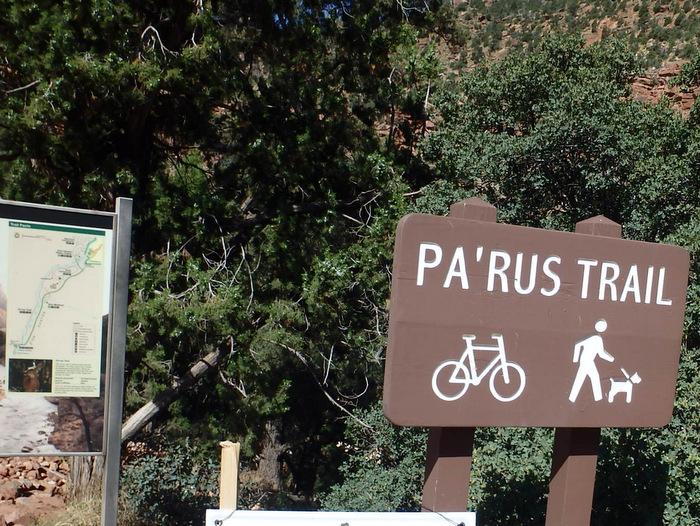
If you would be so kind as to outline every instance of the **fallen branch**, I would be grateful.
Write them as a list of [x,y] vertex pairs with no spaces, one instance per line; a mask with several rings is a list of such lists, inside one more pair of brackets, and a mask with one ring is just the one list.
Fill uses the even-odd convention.
[[160,393],[134,413],[123,425],[121,431],[121,443],[132,439],[140,430],[153,420],[158,413],[165,409],[184,392],[197,383],[206,373],[215,369],[228,351],[226,347],[232,347],[234,341],[230,337],[227,342],[195,363],[181,380],[174,382],[172,386]]

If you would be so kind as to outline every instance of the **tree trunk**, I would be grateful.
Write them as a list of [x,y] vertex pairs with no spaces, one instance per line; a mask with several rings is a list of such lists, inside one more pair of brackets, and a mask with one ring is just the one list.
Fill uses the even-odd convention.
[[265,423],[265,437],[263,441],[263,448],[260,454],[257,470],[257,474],[260,485],[268,491],[276,492],[282,490],[283,486],[282,467],[280,460],[281,455],[291,446],[282,440],[282,434],[281,432],[282,424],[280,420],[275,420]]
[[68,460],[70,470],[68,479],[69,483],[69,496],[72,501],[79,500],[101,495],[102,490],[102,481],[104,473],[104,457],[91,455],[87,456],[71,456]]

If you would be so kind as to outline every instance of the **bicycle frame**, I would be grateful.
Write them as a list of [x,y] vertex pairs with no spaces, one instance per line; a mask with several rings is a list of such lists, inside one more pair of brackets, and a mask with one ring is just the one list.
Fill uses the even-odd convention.
[[[503,367],[503,375],[506,383],[510,382],[508,371],[503,338],[502,334],[492,333],[492,339],[496,340],[497,344],[493,345],[473,345],[476,335],[470,334],[465,334],[461,337],[466,341],[466,347],[459,361],[463,366],[468,358],[468,367],[471,374],[470,384],[479,385],[484,377],[495,367],[499,360]],[[485,351],[498,353],[478,375],[477,370],[474,351]]]
[[[522,368],[517,363],[507,361],[503,334],[494,333],[490,336],[496,341],[496,345],[474,345],[476,335],[466,334],[462,336],[467,345],[459,360],[455,359],[444,361],[436,367],[432,375],[431,382],[432,388],[437,397],[447,402],[451,402],[457,400],[463,396],[470,385],[479,385],[484,377],[490,373],[489,388],[494,398],[501,402],[510,402],[519,397],[525,387],[526,377]],[[475,351],[483,351],[497,353],[479,374],[475,356]],[[450,387],[447,392],[442,390],[439,378],[443,372],[448,373],[449,377],[444,377],[443,384],[447,383]],[[511,389],[504,393],[495,381],[501,377],[505,386],[514,385]],[[515,377],[515,383],[510,381]]]

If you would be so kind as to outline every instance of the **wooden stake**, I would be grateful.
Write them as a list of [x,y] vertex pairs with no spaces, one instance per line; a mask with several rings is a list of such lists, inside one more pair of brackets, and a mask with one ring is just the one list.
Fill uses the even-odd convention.
[[234,510],[237,508],[238,479],[238,473],[240,453],[240,444],[228,441],[224,441],[219,443],[222,448],[221,455],[220,503],[219,501],[219,509]]

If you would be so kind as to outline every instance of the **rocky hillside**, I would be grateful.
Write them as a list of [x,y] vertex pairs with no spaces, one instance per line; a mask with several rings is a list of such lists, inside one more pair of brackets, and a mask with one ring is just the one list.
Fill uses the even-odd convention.
[[670,61],[665,63],[659,68],[653,68],[646,74],[636,79],[632,86],[632,94],[636,99],[647,102],[658,102],[664,97],[670,100],[673,107],[679,111],[683,116],[688,116],[698,92],[698,89],[687,91],[683,90],[677,86],[672,86],[669,81],[678,75],[682,64],[682,61]]
[[644,62],[646,67],[659,67],[666,61],[686,60],[694,56],[700,43],[700,2],[693,0],[666,2],[654,0],[454,0],[456,22],[459,27],[460,52],[455,64],[463,67],[482,59],[497,56],[515,49],[526,49],[537,44],[543,36],[554,31],[565,31],[581,34],[590,42],[614,36],[628,40]]
[[[632,84],[632,95],[640,101],[657,102],[666,97],[683,116],[688,116],[698,90],[687,91],[668,82],[678,75],[683,64],[697,55],[700,44],[700,0],[682,0],[669,3],[653,0],[452,0],[453,9],[448,19],[450,38],[424,39],[424,45],[432,42],[449,76],[455,76],[462,70],[470,70],[478,63],[496,60],[515,50],[527,51],[537,46],[546,35],[556,31],[578,34],[589,44],[608,38],[618,38],[628,43],[639,59],[645,72]],[[436,28],[436,33],[445,34]]]

